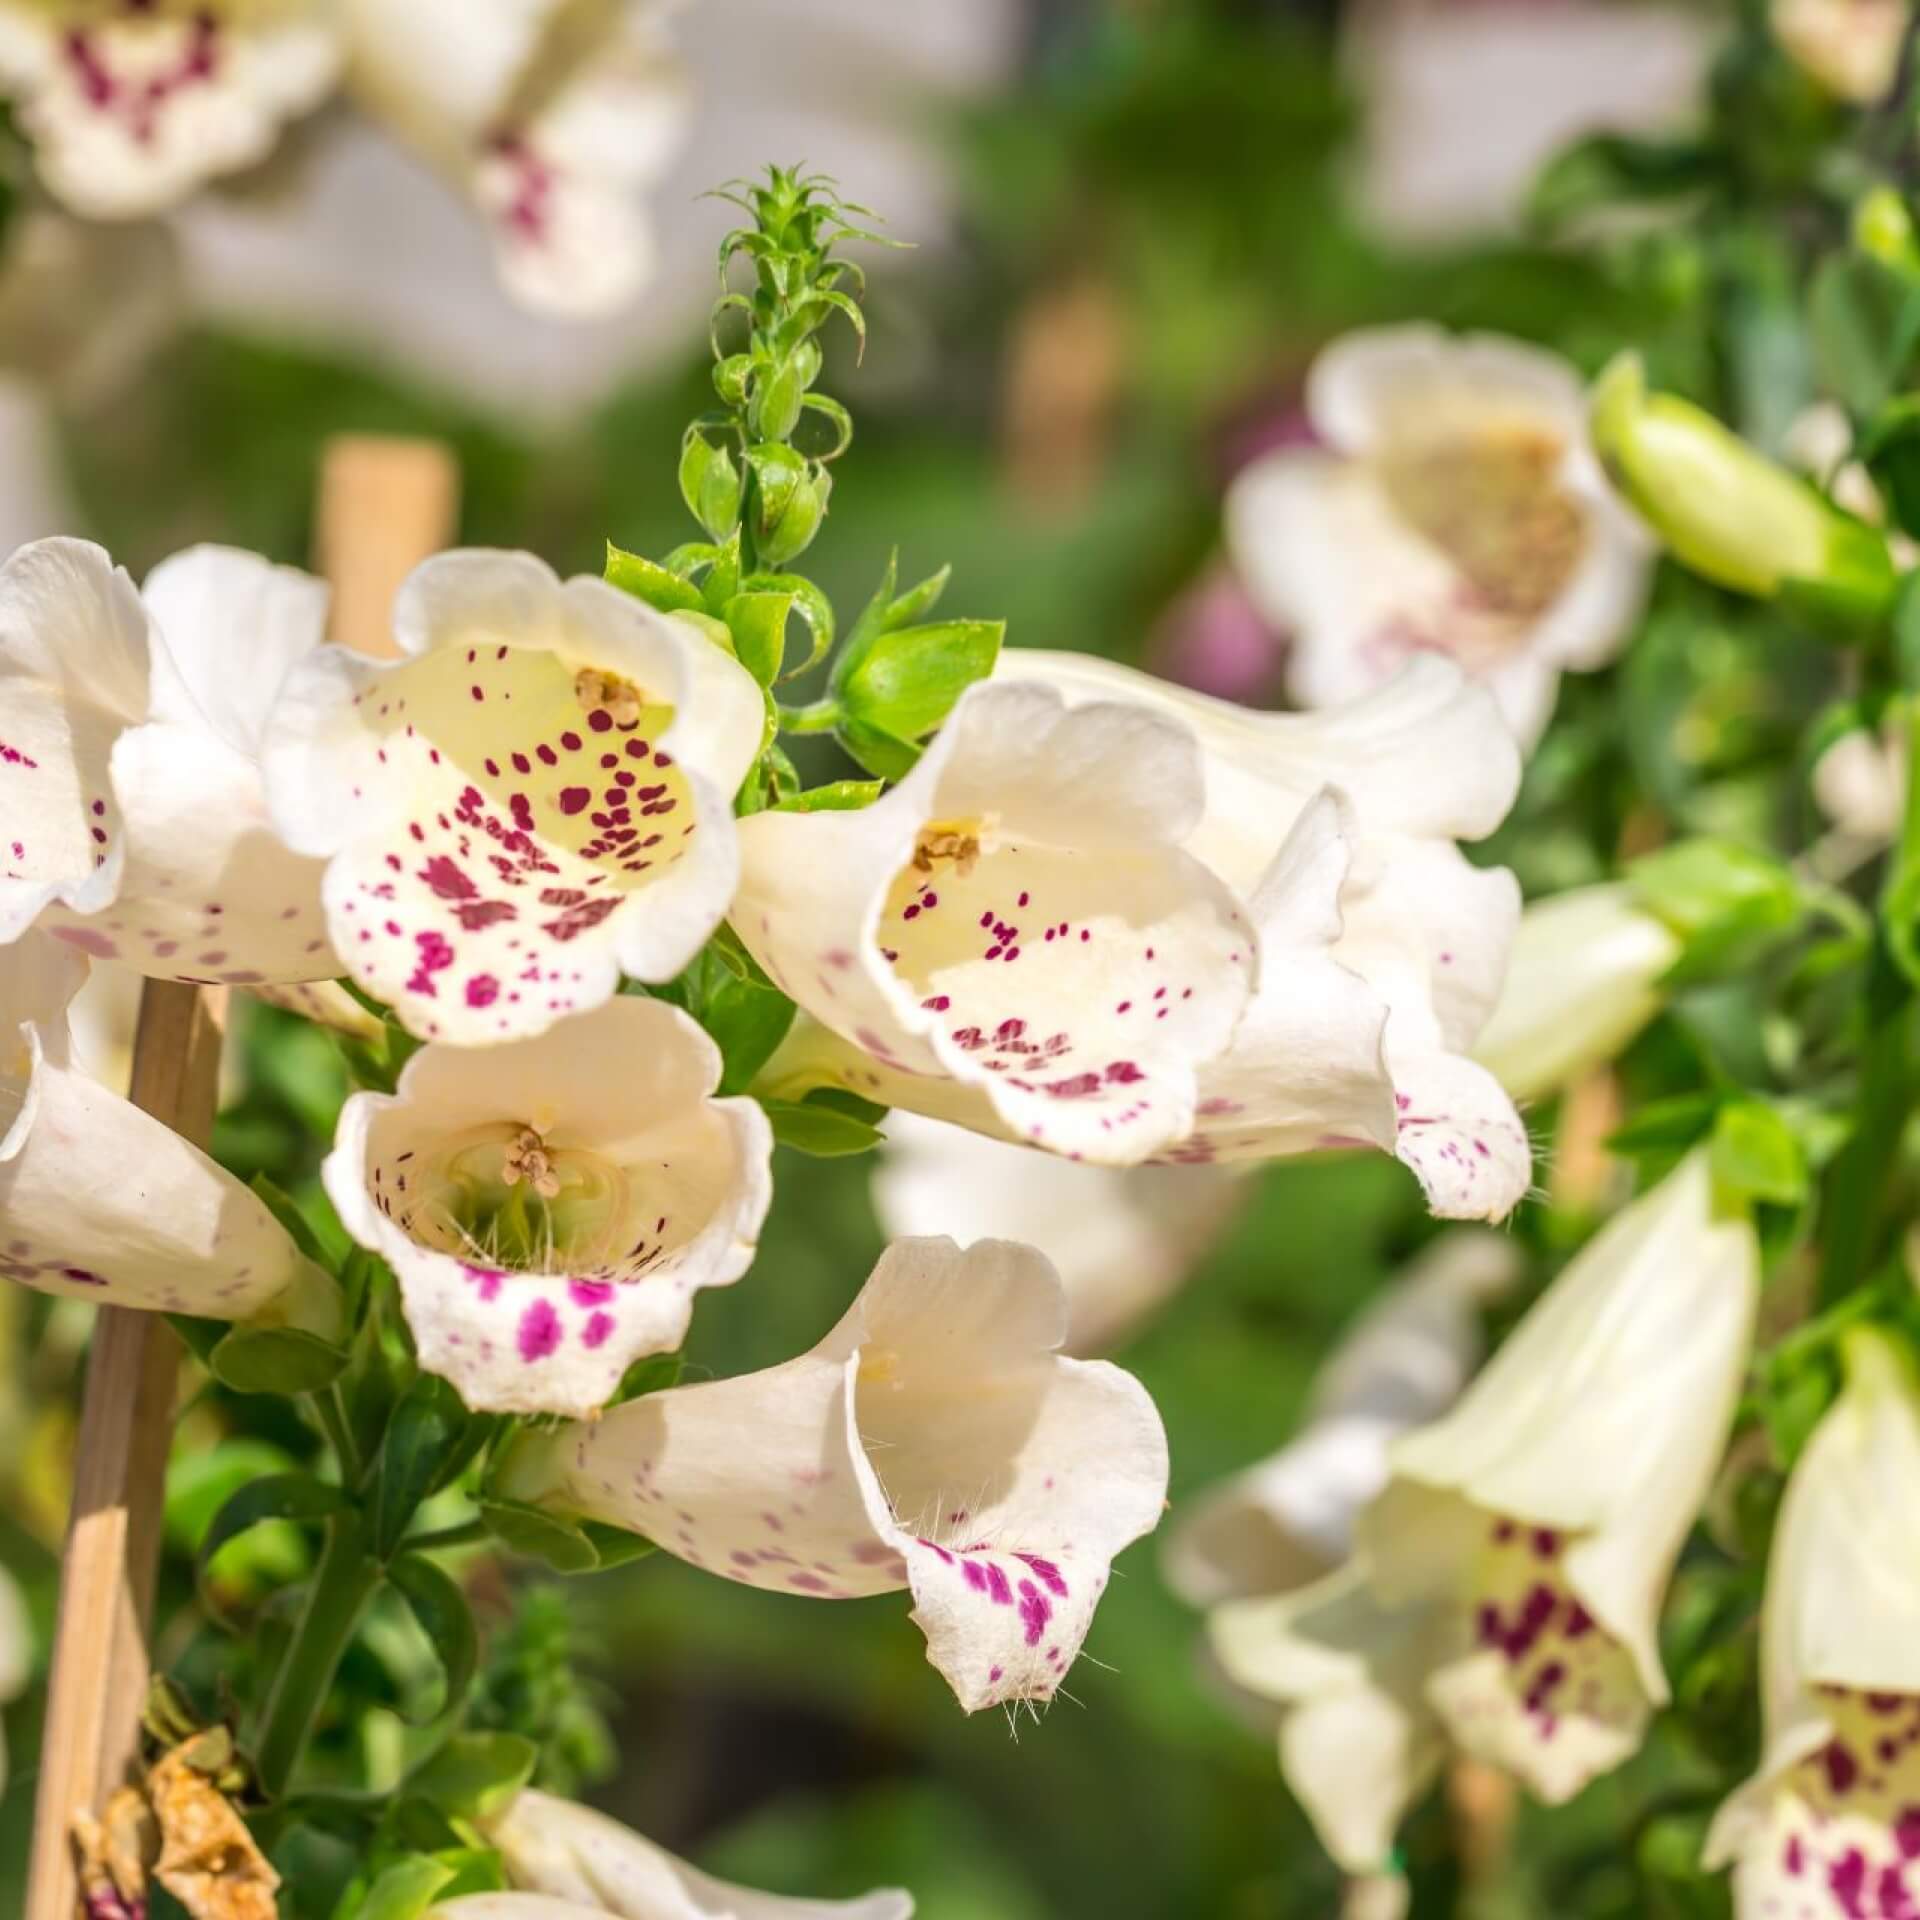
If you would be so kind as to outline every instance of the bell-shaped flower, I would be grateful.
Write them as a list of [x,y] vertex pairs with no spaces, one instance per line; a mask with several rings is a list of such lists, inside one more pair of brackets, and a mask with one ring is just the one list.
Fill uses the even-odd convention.
[[474,1409],[589,1415],[604,1405],[633,1361],[682,1344],[699,1289],[733,1283],[750,1265],[771,1197],[771,1128],[756,1101],[713,1098],[722,1071],[719,1051],[693,1020],[663,1001],[622,996],[543,1035],[484,1052],[431,1044],[409,1059],[394,1094],[359,1093],[347,1100],[322,1178],[346,1231],[393,1268],[423,1368],[451,1380]]
[[1213,1616],[1214,1647],[1233,1681],[1282,1706],[1282,1768],[1334,1856],[1352,1872],[1373,1871],[1387,1859],[1397,1821],[1435,1775],[1449,1740],[1476,1758],[1517,1774],[1540,1799],[1558,1804],[1631,1755],[1668,1692],[1657,1649],[1658,1617],[1671,1571],[1716,1469],[1743,1378],[1759,1288],[1758,1244],[1749,1222],[1721,1214],[1702,1153],[1613,1220],[1569,1265],[1447,1417],[1394,1443],[1389,1485],[1358,1519],[1354,1556],[1336,1573],[1295,1594],[1230,1603]]
[[1522,914],[1499,999],[1473,1046],[1474,1057],[1519,1101],[1549,1097],[1615,1057],[1653,1020],[1665,1002],[1658,983],[1680,957],[1682,942],[1662,920],[1638,906],[1629,886],[1609,883],[1571,890],[1528,906]]
[[1168,1474],[1165,1432],[1141,1384],[1109,1363],[1060,1357],[1067,1298],[1045,1257],[1016,1243],[984,1240],[963,1251],[944,1238],[894,1242],[840,1324],[808,1354],[764,1372],[648,1394],[586,1422],[522,1442],[502,1484],[504,1493],[645,1534],[668,1552],[717,1574],[774,1592],[840,1600],[910,1588],[931,1659],[967,1710],[1057,1694],[1084,1640],[1115,1554],[1157,1524]]
[[293,668],[275,708],[265,771],[274,821],[290,847],[328,862],[322,890],[329,931],[347,972],[419,1037],[481,1046],[527,1037],[611,997],[623,972],[648,982],[670,979],[699,951],[731,900],[739,867],[730,802],[760,746],[765,701],[749,674],[700,631],[588,576],[564,582],[528,554],[467,551],[437,555],[409,575],[394,604],[401,659],[382,663],[338,648],[318,649]]
[[686,86],[669,50],[660,0],[626,0],[585,8],[542,3],[493,8],[477,19],[468,0],[343,0],[351,90],[474,204],[490,225],[503,281],[527,307],[584,317],[624,305],[652,274],[653,245],[641,198],[677,156],[688,119]]
[[43,935],[31,933],[0,950],[0,1276],[42,1291],[107,1304],[332,1333],[335,1301],[333,1285],[303,1255],[259,1197],[174,1132],[73,1065],[66,1009],[87,975],[82,957]]
[[581,315],[602,312],[627,300],[649,274],[653,253],[639,198],[677,153],[686,120],[685,87],[669,55],[655,0],[619,0],[582,8],[546,0],[477,9],[454,0],[201,0],[0,0],[0,75],[15,98],[42,177],[55,196],[85,216],[118,220],[163,212],[208,182],[266,159],[287,124],[318,106],[340,85],[440,172],[490,223],[507,287],[530,306]]
[[1775,37],[1790,56],[1837,99],[1859,105],[1876,104],[1888,94],[1896,77],[1902,40],[1912,22],[1906,0],[1770,0],[1769,23]]
[[1259,942],[1236,893],[1182,847],[1206,804],[1202,761],[1190,729],[1138,702],[1095,701],[1075,707],[1045,685],[995,682],[970,688],[911,773],[874,805],[854,812],[760,813],[740,822],[741,882],[731,922],[757,960],[797,1003],[883,1070],[923,1078],[938,1098],[976,1093],[1009,1137],[1099,1162],[1133,1163],[1176,1144],[1190,1132],[1198,1103],[1197,1070],[1231,1040],[1258,974]]
[[1914,1593],[1920,1590],[1920,1386],[1910,1352],[1888,1334],[1856,1328],[1845,1338],[1846,1385],[1795,1463],[1779,1515],[1768,1569],[1762,1619],[1762,1693],[1765,1739],[1759,1771],[1723,1807],[1709,1835],[1707,1865],[1734,1863],[1735,1907],[1742,1920],[1778,1915],[1889,1920],[1920,1909],[1920,1651],[1913,1629]]
[[1303,706],[1329,706],[1380,685],[1415,653],[1443,652],[1488,684],[1511,728],[1527,744],[1545,730],[1562,670],[1590,670],[1615,657],[1639,616],[1649,579],[1653,543],[1611,493],[1587,442],[1584,390],[1575,369],[1539,348],[1491,335],[1452,336],[1424,324],[1348,334],[1321,353],[1307,377],[1307,410],[1321,445],[1279,449],[1256,462],[1236,480],[1226,508],[1230,547],[1253,596],[1270,619],[1292,632],[1288,689]]
[[1433,1242],[1358,1319],[1317,1374],[1299,1434],[1280,1450],[1198,1497],[1174,1524],[1160,1558],[1169,1585],[1192,1607],[1211,1608],[1233,1599],[1289,1591],[1333,1571],[1352,1551],[1356,1517],[1388,1484],[1390,1448],[1399,1435],[1442,1416],[1456,1402],[1483,1354],[1480,1309],[1512,1287],[1521,1261],[1508,1239],[1480,1229],[1454,1229]]
[[[1371,1145],[1398,1155],[1420,1178],[1435,1211],[1449,1218],[1503,1218],[1530,1183],[1531,1144],[1507,1094],[1464,1054],[1497,997],[1520,900],[1510,873],[1471,868],[1453,841],[1491,833],[1513,800],[1520,772],[1517,750],[1486,695],[1446,661],[1419,660],[1383,690],[1330,714],[1253,713],[1087,656],[1023,651],[1002,657],[1009,691],[1037,683],[1075,715],[1129,711],[1187,736],[1204,766],[1204,805],[1182,828],[1182,851],[1240,900],[1262,943],[1260,986],[1224,1049],[1199,1062],[1189,1118],[1171,1139],[1161,1110],[1152,1129],[1096,1139],[1085,1158],[1252,1162],[1328,1148]],[[892,1047],[836,1046],[815,1029],[800,1028],[769,1066],[768,1092],[834,1083],[886,1103],[1014,1137],[1001,1087],[992,1103],[956,1078],[936,1077]],[[825,971],[788,984],[816,1014],[834,977]],[[1071,993],[1074,941],[1059,956],[1042,933]],[[1048,1128],[1038,1143],[1072,1153],[1083,1146]],[[969,1014],[962,1041],[987,1030]],[[821,1016],[846,1040],[848,1023]]]
[[879,1221],[888,1238],[941,1235],[1019,1240],[1044,1253],[1059,1273],[1070,1303],[1066,1351],[1083,1355],[1107,1350],[1146,1319],[1181,1286],[1234,1213],[1245,1189],[1228,1171],[1204,1167],[1111,1167],[1067,1160],[903,1110],[889,1114],[870,1189]]
[[621,1920],[911,1920],[915,1902],[902,1890],[878,1890],[845,1902],[799,1899],[760,1892],[716,1880],[600,1812],[532,1789],[519,1792],[504,1814],[486,1822],[486,1838],[499,1851],[513,1893],[465,1897],[430,1910],[460,1920],[587,1920],[610,1914]]
[[329,978],[340,970],[324,932],[318,865],[290,856],[268,821],[260,764],[270,709],[283,675],[322,646],[327,596],[319,581],[236,550],[195,547],[160,564],[140,591],[97,545],[58,537],[19,548],[0,569],[0,942],[37,923],[81,951],[156,977],[242,984]]

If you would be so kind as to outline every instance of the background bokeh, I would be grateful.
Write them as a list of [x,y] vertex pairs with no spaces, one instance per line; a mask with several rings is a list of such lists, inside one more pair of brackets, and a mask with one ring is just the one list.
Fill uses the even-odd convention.
[[[1288,432],[1304,364],[1343,327],[1415,316],[1546,340],[1589,369],[1630,338],[1678,385],[1731,379],[1724,342],[1766,343],[1715,311],[1712,273],[1631,231],[1577,254],[1524,214],[1530,176],[1565,139],[1596,124],[1653,127],[1695,116],[1723,21],[1711,7],[1584,0],[947,0],[697,0],[676,26],[700,98],[690,144],[658,197],[659,277],[631,314],[580,331],[517,313],[494,285],[483,240],[397,150],[348,125],[316,124],[268,169],[149,229],[83,232],[19,209],[0,274],[0,540],[84,531],[135,570],[202,538],[305,562],[318,448],[340,430],[430,432],[459,452],[465,540],[535,549],[563,570],[598,570],[605,540],[656,553],[686,536],[674,475],[681,425],[705,404],[713,248],[727,213],[699,190],[772,159],[824,168],[914,250],[874,256],[866,362],[834,370],[858,427],[810,566],[843,609],[863,602],[894,546],[910,578],[953,562],[952,612],[1008,619],[1010,642],[1113,653],[1253,702],[1273,697],[1281,651],[1221,567],[1219,499],[1235,467]],[[1280,1785],[1268,1729],[1243,1717],[1203,1671],[1197,1620],[1166,1591],[1149,1542],[1124,1557],[1071,1692],[1040,1720],[960,1716],[895,1598],[832,1606],[777,1601],[661,1557],[560,1588],[523,1568],[483,1575],[482,1607],[502,1646],[489,1707],[557,1728],[587,1797],[730,1878],[819,1897],[889,1882],[914,1888],[923,1920],[1302,1920],[1339,1911],[1339,1884]],[[1163,1409],[1180,1501],[1286,1438],[1319,1357],[1430,1231],[1410,1176],[1373,1156],[1267,1171],[1177,1296],[1117,1351]],[[1619,842],[1630,776],[1681,818],[1735,823],[1762,787],[1744,778],[1793,721],[1791,686],[1751,668],[1764,634],[1724,635],[1670,592],[1632,669],[1571,681],[1518,813],[1495,848],[1538,891],[1594,877]],[[750,1278],[702,1301],[688,1353],[693,1378],[770,1364],[813,1342],[854,1294],[881,1245],[864,1160],[784,1163],[775,1211]],[[85,1323],[76,1309],[9,1290],[0,1299],[0,1554],[49,1617]],[[218,1146],[229,1164],[306,1196],[344,1084],[322,1035],[263,1013],[246,1030]],[[1623,1865],[1622,1824],[1689,1761],[1660,1743],[1555,1824],[1550,1854],[1525,1814],[1509,1871],[1472,1908],[1482,1918],[1552,1915],[1571,1875],[1596,1914]],[[179,1425],[165,1597],[172,1648],[192,1645],[186,1551],[227,1488],[310,1440],[273,1409],[208,1393]],[[0,1808],[0,1912],[18,1902],[41,1690],[6,1710],[14,1777]],[[1440,1801],[1409,1837],[1423,1916],[1456,1912]],[[400,1630],[357,1655],[349,1684],[397,1700],[414,1681]],[[292,1913],[326,1915],[325,1863],[291,1888]],[[299,1542],[266,1530],[256,1554],[298,1558]],[[553,1654],[565,1642],[589,1680],[575,1691]]]

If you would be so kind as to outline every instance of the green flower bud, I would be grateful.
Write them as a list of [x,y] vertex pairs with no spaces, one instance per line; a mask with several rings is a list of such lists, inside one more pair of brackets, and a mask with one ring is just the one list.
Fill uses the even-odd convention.
[[1591,396],[1591,426],[1595,446],[1612,479],[1683,564],[1716,583],[1763,599],[1800,585],[1862,605],[1879,605],[1892,590],[1896,574],[1883,537],[1829,505],[1812,487],[1761,455],[1701,408],[1670,394],[1648,393],[1639,356],[1623,353],[1600,377]]
[[1863,196],[1853,209],[1852,236],[1856,247],[1888,266],[1910,273],[1920,272],[1920,251],[1911,214],[1902,196],[1892,186],[1880,185]]
[[751,354],[742,352],[729,355],[719,360],[714,368],[712,378],[717,395],[726,406],[737,409],[746,403],[753,364]]
[[722,541],[738,522],[744,483],[727,449],[708,442],[697,426],[687,429],[679,469],[680,491],[690,512],[713,539]]
[[786,441],[799,419],[806,388],[798,354],[775,364],[762,366],[754,383],[748,416],[749,428],[761,440]]
[[766,567],[779,568],[796,557],[811,543],[826,512],[832,481],[827,471],[784,446],[762,444],[747,455],[755,477],[753,528],[759,559]]

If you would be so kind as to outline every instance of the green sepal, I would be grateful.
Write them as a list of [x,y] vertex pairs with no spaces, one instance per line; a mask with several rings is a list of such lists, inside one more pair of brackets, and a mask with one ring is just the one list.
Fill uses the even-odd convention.
[[1777,1110],[1760,1100],[1736,1100],[1723,1105],[1716,1114],[1709,1152],[1710,1167],[1716,1190],[1745,1202],[1758,1201],[1781,1207],[1797,1207],[1805,1201],[1811,1188],[1806,1154],[1790,1125]]
[[297,1396],[321,1391],[341,1376],[349,1361],[348,1351],[304,1330],[284,1327],[266,1329],[237,1324],[220,1340],[206,1357],[207,1367],[224,1386],[237,1393]]
[[794,812],[845,811],[864,809],[882,796],[884,781],[845,779],[798,792],[776,802],[772,810]]
[[786,629],[796,601],[792,592],[758,590],[737,592],[726,604],[722,615],[733,638],[735,654],[762,688],[771,687],[781,674],[786,646]]
[[689,580],[661,565],[608,542],[604,576],[608,583],[641,599],[662,613],[703,609],[704,600],[700,590]]
[[885,781],[899,781],[909,774],[920,758],[919,747],[872,724],[844,716],[835,728],[835,736],[851,757],[870,773]]
[[195,1580],[202,1606],[212,1620],[231,1628],[213,1595],[207,1572],[222,1547],[254,1526],[271,1521],[316,1523],[353,1510],[355,1504],[343,1488],[316,1480],[307,1473],[283,1473],[255,1479],[242,1486],[221,1507],[204,1533],[195,1560]]
[[684,437],[678,475],[682,497],[690,512],[715,541],[722,541],[737,525],[745,483],[727,448],[707,440],[701,422],[690,424]]
[[812,1100],[798,1102],[772,1099],[761,1099],[777,1142],[811,1157],[838,1158],[870,1151],[882,1143],[886,1136],[871,1123]]
[[1005,622],[972,620],[896,628],[875,636],[850,671],[835,675],[834,688],[850,724],[875,728],[895,739],[920,740],[943,723],[966,688],[992,673],[1004,640]]
[[465,1820],[483,1820],[506,1810],[520,1790],[531,1782],[541,1754],[535,1742],[509,1732],[466,1732],[453,1735],[407,1779],[407,1793],[425,1798],[448,1815]]
[[1773,855],[1738,842],[1705,836],[1686,840],[1634,862],[1626,874],[1638,904],[1664,922],[1684,944],[1683,954],[1667,977],[1669,984],[1683,984],[1732,967],[1798,924],[1802,911],[1801,889],[1791,870]]
[[405,1600],[434,1651],[444,1674],[444,1696],[440,1706],[414,1724],[428,1724],[458,1707],[471,1686],[478,1664],[479,1646],[477,1630],[468,1604],[458,1584],[438,1565],[421,1554],[401,1554],[386,1567],[388,1584]]
[[494,1495],[479,1501],[480,1515],[491,1533],[512,1551],[537,1560],[561,1574],[580,1574],[602,1570],[653,1551],[652,1541],[597,1522],[571,1519],[535,1505]]
[[249,1183],[250,1190],[259,1198],[289,1235],[304,1256],[322,1269],[331,1272],[333,1264],[310,1223],[293,1198],[265,1173],[256,1172]]
[[680,1352],[644,1356],[630,1364],[606,1405],[609,1409],[654,1392],[666,1390],[677,1384],[683,1371],[684,1361]]

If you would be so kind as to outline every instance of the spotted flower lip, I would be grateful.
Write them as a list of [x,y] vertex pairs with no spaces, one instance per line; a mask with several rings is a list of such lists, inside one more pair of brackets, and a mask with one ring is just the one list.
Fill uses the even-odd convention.
[[905,1891],[887,1888],[847,1901],[796,1899],[719,1882],[600,1812],[530,1788],[517,1795],[504,1814],[487,1823],[487,1839],[498,1849],[514,1893],[468,1897],[432,1910],[459,1920],[584,1920],[585,1916],[613,1915],[622,1920],[911,1920],[915,1903]]
[[0,843],[0,941],[37,924],[80,951],[157,977],[238,984],[326,979],[339,971],[320,914],[320,867],[290,856],[268,821],[260,764],[269,708],[283,674],[322,645],[327,595],[319,581],[234,549],[194,547],[159,564],[140,592],[98,545],[57,537],[22,546],[0,568]]
[[1332,1572],[1351,1553],[1357,1515],[1388,1484],[1390,1446],[1403,1433],[1446,1413],[1458,1398],[1483,1353],[1479,1309],[1511,1288],[1522,1263],[1508,1239],[1483,1229],[1456,1228],[1435,1240],[1358,1320],[1320,1370],[1299,1433],[1278,1451],[1204,1493],[1177,1517],[1160,1556],[1169,1585],[1190,1605],[1207,1609],[1235,1599],[1290,1590]]
[[771,1129],[755,1101],[713,1097],[722,1071],[718,1050],[689,1016],[659,1000],[620,997],[541,1036],[484,1052],[430,1044],[407,1062],[394,1095],[359,1093],[347,1101],[322,1179],[348,1234],[392,1266],[423,1367],[450,1380],[477,1410],[590,1415],[607,1402],[634,1360],[679,1347],[699,1290],[736,1281],[749,1267],[771,1197]]
[[1560,672],[1603,666],[1624,643],[1644,603],[1655,547],[1640,523],[1613,495],[1587,442],[1583,385],[1568,363],[1527,344],[1491,335],[1452,335],[1425,325],[1349,333],[1323,352],[1308,375],[1307,410],[1321,445],[1281,449],[1260,459],[1234,483],[1227,509],[1229,544],[1250,590],[1268,617],[1293,633],[1287,678],[1292,697],[1310,708],[1334,704],[1381,684],[1413,654],[1440,652],[1487,682],[1514,733],[1531,745],[1549,720]]
[[1722,1807],[1708,1836],[1707,1865],[1734,1865],[1735,1908],[1741,1917],[1899,1915],[1920,1902],[1920,1660],[1913,1631],[1913,1598],[1919,1578],[1920,1386],[1910,1349],[1887,1332],[1855,1328],[1844,1338],[1845,1384],[1792,1469],[1771,1548],[1762,1617],[1763,1750],[1759,1769]]
[[73,1064],[66,1010],[88,973],[85,959],[44,934],[30,933],[0,950],[0,1277],[46,1292],[113,1305],[331,1332],[333,1285],[299,1250],[256,1195],[170,1129],[78,1070]]
[[1675,1562],[1717,1466],[1743,1378],[1759,1291],[1759,1246],[1749,1222],[1720,1215],[1703,1152],[1614,1219],[1572,1262],[1448,1415],[1393,1444],[1388,1485],[1358,1518],[1354,1556],[1330,1576],[1292,1594],[1231,1602],[1212,1615],[1213,1643],[1231,1679],[1282,1706],[1281,1765],[1334,1856],[1352,1872],[1371,1871],[1387,1858],[1397,1822],[1437,1770],[1447,1742],[1519,1776],[1538,1797],[1556,1805],[1631,1755],[1667,1689],[1657,1650],[1658,1613]]
[[842,1600],[910,1588],[931,1659],[967,1712],[1011,1701],[1052,1699],[1081,1648],[1115,1554],[1157,1524],[1168,1474],[1165,1432],[1144,1387],[1112,1364],[1061,1357],[1067,1302],[1058,1276],[1040,1253],[1013,1242],[895,1241],[838,1327],[806,1355],[760,1373],[651,1394],[535,1442],[511,1466],[505,1491],[641,1533],[692,1565],[776,1593]]
[[274,823],[290,847],[328,862],[322,892],[328,926],[347,972],[419,1037],[481,1047],[526,1038],[613,995],[621,975],[660,982],[682,970],[714,930],[734,893],[738,854],[730,802],[761,744],[765,700],[747,672],[698,630],[587,576],[563,582],[531,555],[474,550],[443,553],[414,571],[395,600],[396,662],[324,648],[296,664],[275,707],[265,774]]
[[986,683],[970,688],[911,774],[876,804],[859,812],[761,813],[741,822],[742,874],[731,923],[768,974],[821,1023],[882,1067],[981,1094],[1011,1137],[1097,1162],[1135,1162],[1185,1136],[1198,1101],[1197,1068],[1228,1044],[1259,974],[1259,939],[1235,893],[1180,847],[1205,804],[1200,761],[1189,730],[1134,703],[1097,701],[1074,707],[1044,685]]

